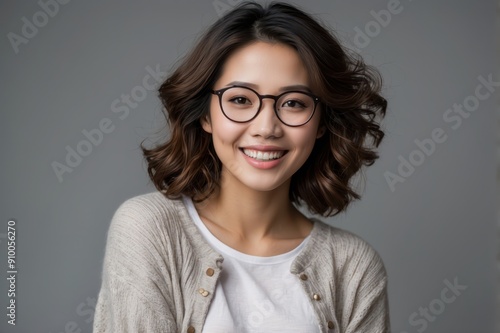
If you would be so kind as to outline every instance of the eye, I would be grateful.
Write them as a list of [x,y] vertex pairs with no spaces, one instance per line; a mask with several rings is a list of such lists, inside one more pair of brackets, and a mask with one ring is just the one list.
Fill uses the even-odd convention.
[[295,108],[304,108],[305,106],[305,104],[297,100],[288,100],[283,103],[282,107]]
[[247,104],[251,104],[250,100],[248,98],[244,97],[234,97],[230,99],[229,100],[229,101],[235,104],[243,105]]

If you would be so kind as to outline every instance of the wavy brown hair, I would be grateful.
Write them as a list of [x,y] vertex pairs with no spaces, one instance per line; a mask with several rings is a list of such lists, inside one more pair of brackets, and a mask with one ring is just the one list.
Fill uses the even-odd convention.
[[178,198],[182,193],[198,201],[206,199],[220,184],[221,163],[217,156],[212,143],[211,135],[202,129],[200,119],[208,115],[211,95],[210,90],[220,76],[222,66],[229,55],[237,49],[255,41],[286,44],[296,50],[308,70],[312,91],[321,101],[321,122],[327,132],[317,140],[312,152],[305,164],[292,176],[289,195],[291,201],[297,204],[305,203],[311,212],[325,216],[333,216],[346,209],[351,201],[361,197],[349,183],[362,167],[372,165],[378,157],[376,150],[384,136],[378,121],[386,114],[387,102],[380,94],[381,78],[377,71],[364,63],[360,57],[345,50],[327,28],[298,8],[281,2],[274,2],[265,7],[253,2],[244,2],[214,23],[203,35],[177,68],[160,86],[159,93],[171,130],[171,136],[166,142],[148,150],[140,143],[148,166],[148,173],[156,188],[169,198]]

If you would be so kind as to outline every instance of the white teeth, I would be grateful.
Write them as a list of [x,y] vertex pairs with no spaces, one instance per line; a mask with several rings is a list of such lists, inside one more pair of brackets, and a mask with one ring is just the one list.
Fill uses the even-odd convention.
[[284,154],[284,151],[269,152],[265,152],[246,149],[243,149],[243,152],[248,156],[255,159],[260,160],[268,161],[269,160],[273,160],[281,158]]

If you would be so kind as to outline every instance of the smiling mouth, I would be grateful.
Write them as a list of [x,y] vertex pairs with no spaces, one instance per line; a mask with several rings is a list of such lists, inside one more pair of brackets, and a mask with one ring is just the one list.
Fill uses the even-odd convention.
[[257,160],[265,161],[269,161],[278,159],[285,155],[288,151],[260,151],[248,149],[242,149],[243,153],[249,157],[250,157]]

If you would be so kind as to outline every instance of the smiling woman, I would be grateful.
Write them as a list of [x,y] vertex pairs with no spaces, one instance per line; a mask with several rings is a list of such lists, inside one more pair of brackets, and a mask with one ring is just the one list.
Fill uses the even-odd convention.
[[158,89],[170,123],[171,136],[168,141],[150,149],[142,147],[150,176],[158,191],[126,200],[115,213],[109,231],[103,270],[103,282],[96,309],[94,332],[333,332],[389,332],[386,270],[377,252],[360,237],[302,214],[297,208],[301,203],[317,215],[332,216],[344,211],[352,200],[361,198],[351,187],[350,180],[365,165],[371,165],[378,157],[376,150],[383,137],[378,121],[385,114],[386,102],[379,94],[381,81],[377,72],[343,49],[329,31],[297,7],[282,3],[271,3],[268,7],[245,1],[210,27],[181,65]]

